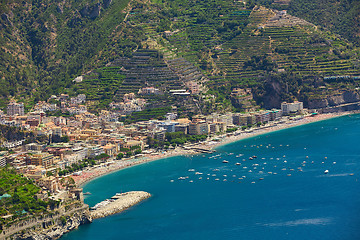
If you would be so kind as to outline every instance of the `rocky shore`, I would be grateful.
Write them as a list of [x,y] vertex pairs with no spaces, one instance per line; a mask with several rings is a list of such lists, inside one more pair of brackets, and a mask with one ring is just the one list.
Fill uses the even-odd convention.
[[62,213],[55,215],[42,216],[42,218],[31,218],[18,223],[7,229],[3,231],[0,235],[0,239],[9,239],[44,240],[51,240],[58,239],[64,234],[77,228],[81,225],[91,223],[92,221],[90,214],[88,205],[82,203],[81,207],[76,208],[66,212],[65,213],[63,208],[58,210]]
[[123,211],[152,196],[151,195],[151,194],[147,192],[141,191],[130,191],[132,192],[121,193],[123,194],[118,194],[111,199],[114,201],[108,202],[105,205],[101,206],[90,212],[92,219],[95,219],[104,217],[118,213]]

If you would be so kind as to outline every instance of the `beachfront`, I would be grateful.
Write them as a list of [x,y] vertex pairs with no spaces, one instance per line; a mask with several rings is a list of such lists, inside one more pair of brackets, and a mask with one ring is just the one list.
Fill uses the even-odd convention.
[[[267,133],[284,129],[320,121],[332,118],[338,117],[355,113],[356,112],[343,112],[339,113],[320,114],[313,116],[309,116],[296,120],[287,120],[285,121],[272,123],[258,128],[254,128],[249,131],[244,131],[238,130],[237,132],[230,134],[224,134],[216,137],[218,141],[213,141],[212,138],[201,143],[191,145],[191,147],[199,147],[203,149],[214,149],[222,145]],[[191,155],[198,154],[196,151],[182,148],[183,147],[175,147],[177,148],[165,152],[161,152],[155,155],[153,154],[144,154],[143,158],[135,159],[128,159],[116,161],[110,164],[105,164],[98,166],[83,171],[81,175],[73,177],[78,187],[89,181],[109,173],[140,164],[142,164],[164,158],[182,155]]]

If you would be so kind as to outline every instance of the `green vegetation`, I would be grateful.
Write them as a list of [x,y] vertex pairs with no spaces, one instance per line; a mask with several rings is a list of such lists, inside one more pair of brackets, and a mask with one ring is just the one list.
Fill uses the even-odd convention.
[[105,1],[100,4],[98,11],[96,3],[90,4],[86,1],[69,1],[65,4],[51,1],[41,3],[36,1],[22,2],[15,0],[1,1],[0,14],[5,17],[0,19],[0,23],[3,27],[0,33],[1,52],[0,57],[1,62],[0,69],[0,95],[6,98],[10,95],[37,101],[52,94],[68,92],[74,78],[79,75],[98,66],[102,66],[114,59],[114,56],[123,56],[128,55],[140,45],[142,31],[134,31],[128,28],[124,29],[123,20],[125,16],[124,9],[130,1],[126,0],[113,1],[108,7]]
[[234,132],[238,130],[238,128],[236,127],[234,128],[229,128],[225,131],[228,133]]
[[[241,1],[210,0],[198,1],[185,0],[145,1],[132,0],[104,1],[98,5],[84,0],[63,2],[48,1],[40,3],[36,1],[22,2],[15,0],[6,0],[0,3],[1,26],[0,35],[1,52],[0,57],[0,108],[4,107],[11,95],[26,103],[27,109],[39,100],[43,100],[52,94],[67,93],[71,95],[86,93],[92,111],[107,108],[111,101],[120,101],[125,93],[136,92],[142,87],[151,86],[158,88],[165,94],[145,97],[152,112],[146,115],[147,110],[137,113],[126,119],[126,123],[160,117],[160,109],[173,105],[187,110],[184,114],[216,111],[241,110],[234,102],[230,94],[234,88],[251,88],[256,95],[256,102],[250,101],[246,108],[277,107],[281,99],[305,99],[305,106],[311,99],[324,97],[345,89],[353,89],[360,83],[338,82],[321,82],[322,86],[334,90],[318,95],[319,79],[334,75],[360,75],[359,22],[357,15],[360,9],[359,1],[333,0],[326,4],[318,0],[312,1],[292,0],[289,5],[275,5],[273,0]],[[269,18],[274,17],[275,12],[259,6],[259,4],[270,8],[285,9],[290,13],[324,27],[316,27],[310,24],[266,25]],[[183,79],[202,82],[205,96],[181,98],[167,94],[167,90],[183,88]],[[276,89],[287,89],[287,83],[300,78],[297,91],[286,91],[277,95],[273,102],[262,96],[270,96],[273,89],[269,88],[269,79],[282,79]],[[81,74],[85,77],[81,83],[74,83],[73,79]]]
[[29,131],[25,131],[13,126],[0,125],[0,143],[3,139],[3,141],[9,141],[9,142],[22,140],[25,139],[26,139],[26,143],[29,143],[37,141],[43,141],[42,136],[35,136],[33,132]]
[[360,21],[359,17],[360,7],[360,0],[347,1],[349,0],[330,0],[325,3],[319,0],[291,0],[288,8],[290,13],[294,15],[305,19],[310,22],[324,27],[360,45]]
[[33,184],[32,180],[27,179],[17,174],[14,170],[7,168],[0,168],[0,196],[4,196],[4,194],[11,197],[2,197],[0,200],[0,212],[1,216],[12,215],[11,217],[5,219],[0,217],[0,231],[5,226],[10,223],[30,215],[41,215],[48,212],[52,208],[56,205],[58,205],[58,202],[51,200],[44,200],[36,199],[35,196],[40,190],[40,188]]
[[68,166],[63,170],[59,170],[58,173],[59,176],[63,176],[74,172],[79,171],[89,166],[91,167],[95,165],[97,165],[104,159],[106,159],[110,157],[106,154],[105,154],[97,156],[95,159],[85,159],[76,164],[75,163],[70,166]]
[[145,111],[134,112],[129,116],[126,118],[124,122],[127,123],[131,123],[141,121],[146,121],[152,119],[164,119],[164,115],[169,112],[171,111],[171,107],[164,107],[160,108],[156,108],[144,110]]
[[81,83],[73,85],[72,90],[78,93],[86,94],[88,100],[96,103],[92,108],[98,108],[102,109],[107,108],[110,103],[115,100],[116,94],[123,81],[125,76],[118,73],[121,67],[104,67],[94,71],[90,74],[85,76],[84,80]]
[[188,142],[193,143],[206,140],[207,139],[207,135],[189,135],[185,134],[182,132],[167,132],[165,137],[166,141],[165,141],[164,145],[176,144],[177,145],[183,145],[183,144]]

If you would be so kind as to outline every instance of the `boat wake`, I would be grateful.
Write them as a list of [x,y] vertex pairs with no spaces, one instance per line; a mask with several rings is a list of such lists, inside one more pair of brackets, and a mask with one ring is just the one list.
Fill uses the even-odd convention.
[[301,225],[328,225],[332,223],[333,219],[331,218],[314,218],[310,219],[300,219],[293,221],[280,222],[276,223],[272,223],[262,224],[263,226],[274,227],[284,227],[282,226],[289,227],[293,227]]

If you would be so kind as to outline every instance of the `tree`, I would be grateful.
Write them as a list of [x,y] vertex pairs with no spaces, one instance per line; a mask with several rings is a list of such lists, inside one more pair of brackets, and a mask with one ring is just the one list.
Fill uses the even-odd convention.
[[124,154],[123,153],[119,153],[116,158],[118,160],[122,159],[124,156]]
[[132,152],[131,151],[127,151],[129,152],[126,152],[126,157],[128,157],[132,156]]
[[62,136],[62,138],[61,136],[60,141],[65,143],[69,142],[69,137],[66,135]]
[[71,177],[70,176],[68,177],[62,178],[60,181],[60,182],[66,189],[70,189],[75,187],[75,180]]

